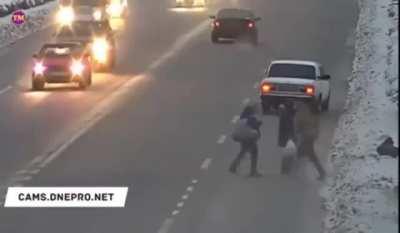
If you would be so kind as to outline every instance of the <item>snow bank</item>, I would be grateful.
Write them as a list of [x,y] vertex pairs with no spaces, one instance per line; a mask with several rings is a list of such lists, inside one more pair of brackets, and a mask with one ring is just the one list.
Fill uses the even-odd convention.
[[398,158],[382,157],[377,154],[376,148],[386,136],[391,136],[398,146],[398,30],[398,0],[359,0],[360,13],[356,35],[356,53],[353,65],[353,73],[349,80],[349,89],[345,111],[340,120],[335,135],[332,152],[330,156],[330,162],[335,172],[322,190],[326,215],[324,222],[324,233],[356,233],[385,233],[398,232]]
[[4,17],[0,18],[0,47],[6,46],[16,41],[17,40],[26,36],[33,32],[40,30],[48,25],[52,22],[51,17],[53,16],[52,12],[57,5],[56,1],[37,7],[24,11],[26,14],[26,22],[22,25],[16,25],[11,22],[11,15]]
[[51,1],[55,1],[53,0],[0,0],[0,17],[2,17],[6,16],[10,14],[14,11],[18,9],[28,9],[36,7],[44,4]]

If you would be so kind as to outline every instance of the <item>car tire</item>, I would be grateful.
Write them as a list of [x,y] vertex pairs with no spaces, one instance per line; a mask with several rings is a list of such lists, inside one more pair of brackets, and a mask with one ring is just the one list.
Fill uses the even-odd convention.
[[79,80],[78,84],[80,89],[86,89],[90,84],[90,77],[86,76],[87,77],[80,79],[82,80]]
[[32,90],[36,90],[35,91],[39,90],[43,90],[45,85],[45,82],[41,80],[36,79],[32,79]]
[[313,105],[313,107],[316,113],[320,114],[322,111],[322,99],[321,94],[316,101],[315,99],[312,103]]
[[258,44],[258,37],[257,33],[255,33],[251,35],[250,40],[250,41],[253,46],[257,46]]
[[212,34],[211,39],[212,43],[218,43],[219,41],[218,35],[217,37],[215,34]]
[[324,102],[323,100],[322,106],[321,108],[323,109],[321,110],[325,112],[329,110],[330,98],[330,94],[329,92],[328,96]]
[[91,86],[92,84],[92,76],[91,72],[89,72],[88,77],[87,81],[88,79],[88,85]]
[[271,115],[273,111],[272,112],[272,108],[271,104],[264,101],[261,102],[262,104],[261,103],[262,107],[262,111],[263,115]]

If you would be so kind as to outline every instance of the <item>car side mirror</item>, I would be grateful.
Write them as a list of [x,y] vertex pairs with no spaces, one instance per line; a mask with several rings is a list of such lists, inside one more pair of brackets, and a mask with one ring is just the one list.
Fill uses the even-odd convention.
[[330,78],[330,75],[324,75],[320,76],[320,79],[323,80],[330,80],[331,76]]
[[258,17],[254,18],[254,21],[260,21],[261,19],[261,17]]
[[212,19],[216,19],[216,16],[212,15],[210,15],[209,18]]

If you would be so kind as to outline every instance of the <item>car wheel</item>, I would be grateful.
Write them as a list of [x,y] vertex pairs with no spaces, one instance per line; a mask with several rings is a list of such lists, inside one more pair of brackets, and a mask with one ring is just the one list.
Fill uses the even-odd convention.
[[89,72],[87,80],[88,80],[88,84],[89,86],[92,85],[92,76],[91,72]]
[[218,43],[219,41],[218,35],[217,37],[215,34],[212,34],[211,39],[212,43]]
[[45,82],[41,80],[36,79],[32,79],[32,89],[35,90],[43,90],[45,85]]
[[86,78],[82,78],[79,82],[78,85],[79,83],[79,88],[82,89],[86,89],[89,85],[89,77],[84,77]]
[[330,98],[330,94],[329,92],[328,96],[324,102],[323,101],[322,107],[322,111],[327,111],[329,110]]
[[258,44],[258,36],[255,32],[251,37],[250,40],[252,41],[250,41],[253,46],[257,46]]
[[320,113],[322,112],[322,97],[320,96],[319,95],[318,99],[313,101],[313,106],[315,110],[315,112],[319,114]]
[[272,113],[272,108],[271,104],[264,101],[262,101],[262,109],[263,115],[271,115]]

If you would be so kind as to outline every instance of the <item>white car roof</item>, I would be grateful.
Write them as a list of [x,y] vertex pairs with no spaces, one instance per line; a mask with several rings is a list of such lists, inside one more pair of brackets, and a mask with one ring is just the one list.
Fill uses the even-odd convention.
[[320,66],[321,64],[317,62],[313,61],[299,60],[276,60],[271,62],[271,66],[273,64],[290,64],[305,65],[316,66]]

